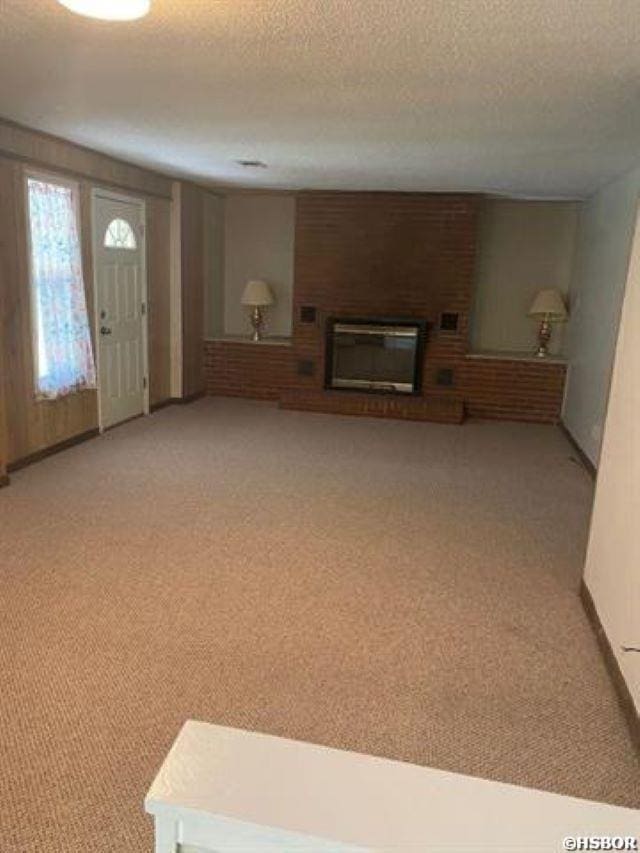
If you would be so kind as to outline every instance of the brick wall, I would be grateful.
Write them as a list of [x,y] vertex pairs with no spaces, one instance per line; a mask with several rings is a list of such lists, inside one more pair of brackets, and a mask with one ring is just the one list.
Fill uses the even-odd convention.
[[551,362],[534,362],[514,360],[468,358],[461,371],[460,390],[465,402],[465,408],[468,415],[478,417],[550,423],[559,422],[563,396],[566,369],[565,365]]
[[249,397],[254,399],[279,400],[283,392],[293,387],[293,355],[292,346],[286,345],[240,343],[224,341],[204,341],[204,370],[207,394],[215,395]]
[[[299,387],[321,389],[324,383],[324,336],[327,317],[404,317],[426,319],[430,324],[424,362],[423,385],[425,395],[436,388],[435,377],[439,367],[459,364],[467,349],[469,314],[473,292],[479,201],[477,196],[453,194],[363,193],[333,193],[314,192],[300,194],[297,198],[293,335],[295,359],[315,362],[314,376],[299,378]],[[458,332],[439,335],[436,329],[440,313],[445,311],[459,312],[460,318]],[[315,325],[300,322],[300,308],[304,305],[314,305],[318,312]]]

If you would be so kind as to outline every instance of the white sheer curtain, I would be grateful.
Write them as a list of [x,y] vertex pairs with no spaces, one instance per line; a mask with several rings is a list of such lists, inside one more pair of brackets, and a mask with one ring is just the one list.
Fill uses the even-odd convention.
[[73,187],[28,177],[28,201],[30,228],[32,301],[34,317],[36,372],[36,395],[41,398],[55,398],[83,389],[96,387],[96,379],[82,270],[79,238]]

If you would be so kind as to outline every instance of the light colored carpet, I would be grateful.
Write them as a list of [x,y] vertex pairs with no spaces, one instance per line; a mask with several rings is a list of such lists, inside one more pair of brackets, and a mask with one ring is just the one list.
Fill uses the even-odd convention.
[[190,717],[292,737],[619,804],[640,805],[638,765],[600,655],[577,596],[592,486],[555,427],[473,422],[461,427],[281,412],[269,404],[213,399],[161,411],[19,472],[0,496],[2,540],[1,594],[5,609],[0,627],[3,851],[91,853],[152,851],[151,823],[142,812],[143,796],[178,729]]

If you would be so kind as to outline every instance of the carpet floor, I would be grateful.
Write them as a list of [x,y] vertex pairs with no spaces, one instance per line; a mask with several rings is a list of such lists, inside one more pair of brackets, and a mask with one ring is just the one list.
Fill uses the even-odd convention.
[[284,412],[269,404],[207,398],[188,407],[171,407],[20,471],[0,494],[2,545],[0,592],[5,609],[0,624],[1,850],[24,853],[150,853],[152,825],[143,812],[143,797],[179,728],[187,717],[246,728],[626,806],[640,806],[640,773],[628,733],[578,594],[593,484],[557,428],[532,425],[472,422],[460,427]]

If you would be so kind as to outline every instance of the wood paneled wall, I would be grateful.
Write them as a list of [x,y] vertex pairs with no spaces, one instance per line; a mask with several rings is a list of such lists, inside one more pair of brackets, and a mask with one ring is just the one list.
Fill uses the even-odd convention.
[[[13,463],[97,428],[98,424],[96,391],[86,391],[53,401],[39,401],[35,399],[28,264],[26,200],[24,182],[25,162],[21,159],[0,158],[0,272],[4,303],[0,317],[1,339],[4,362],[3,390],[8,414],[6,431],[7,461]],[[169,256],[170,200],[157,195],[147,196],[137,190],[140,182],[136,180],[130,194],[145,198],[147,205],[147,241],[150,313],[150,396],[153,405],[169,397],[170,364],[169,341]],[[79,178],[83,266],[89,315],[93,321],[93,275],[91,241],[91,190],[93,186],[114,187],[107,183],[89,178]],[[56,145],[40,152],[37,168],[45,167],[52,175],[75,173],[85,168],[90,152],[84,152],[75,160],[76,147],[71,145],[67,151],[59,140]],[[59,170],[54,162],[41,162],[45,154],[55,153],[63,146],[65,170]],[[119,176],[125,181],[128,173],[124,170]],[[99,163],[108,158],[96,155]]]
[[182,395],[184,399],[203,393],[205,385],[203,367],[204,312],[204,282],[205,268],[204,245],[204,191],[195,185],[184,182],[181,186],[180,200],[181,206],[181,273],[182,295],[182,348],[183,362]]
[[155,406],[171,397],[171,351],[170,256],[171,202],[165,199],[149,198],[146,205],[147,233],[147,268],[149,299],[149,339],[150,405]]
[[[8,459],[8,454],[7,417],[5,387],[6,381],[4,358],[4,347],[0,344],[0,488],[8,483],[7,469]],[[6,289],[3,285],[6,281],[5,270],[3,264],[3,254],[0,250],[0,318],[5,316],[4,302]],[[0,343],[3,339],[4,329],[0,322]]]
[[7,465],[7,446],[6,423],[6,412],[4,396],[4,388],[0,382],[0,488],[8,484]]
[[54,168],[58,171],[79,178],[90,178],[101,184],[138,194],[171,198],[171,179],[156,172],[133,165],[48,134],[43,133],[0,118],[0,156],[24,161],[30,165],[45,169]]
[[[97,397],[95,391],[86,391],[54,401],[36,401],[34,393],[34,369],[28,265],[26,205],[23,164],[16,161],[1,160],[0,165],[0,195],[2,206],[0,216],[2,239],[0,247],[3,257],[5,299],[2,334],[5,368],[5,392],[8,416],[8,462],[14,462],[77,435],[97,427]],[[83,269],[86,283],[92,281],[92,271],[90,244],[90,211],[86,188],[81,187],[81,216]],[[92,317],[92,288],[87,286],[88,309]]]

